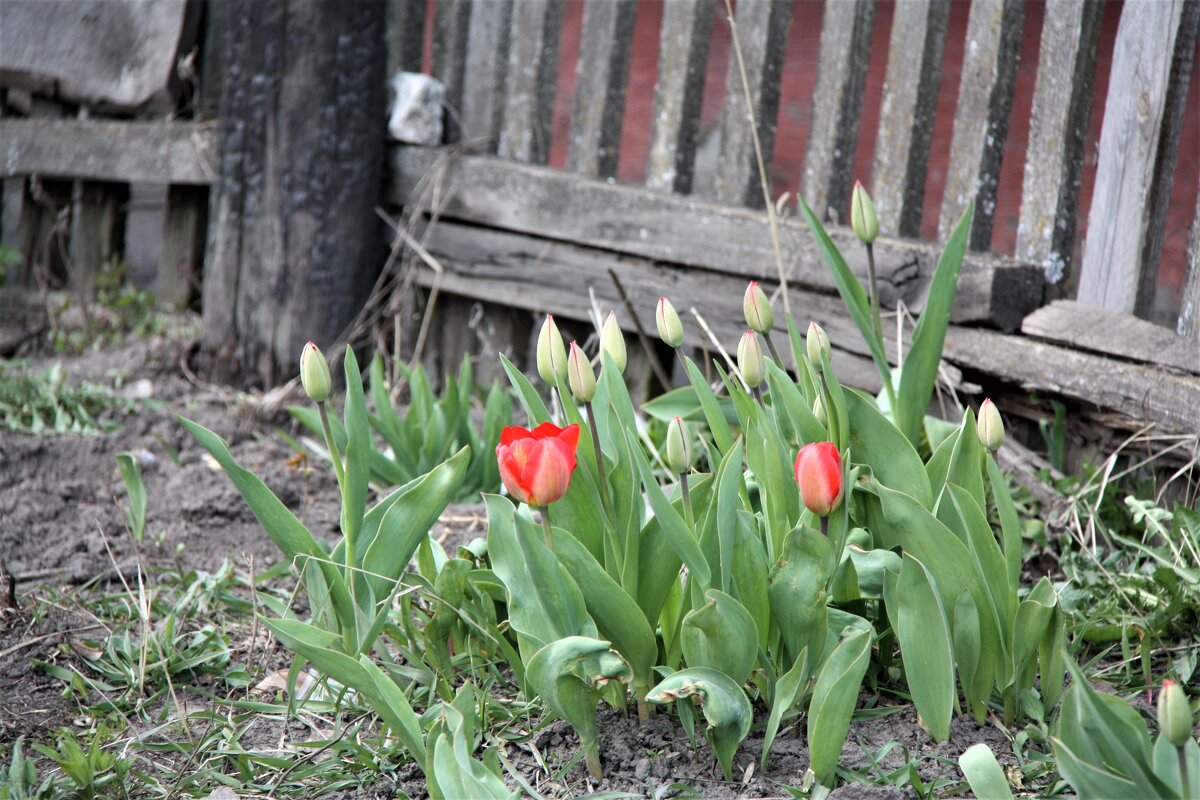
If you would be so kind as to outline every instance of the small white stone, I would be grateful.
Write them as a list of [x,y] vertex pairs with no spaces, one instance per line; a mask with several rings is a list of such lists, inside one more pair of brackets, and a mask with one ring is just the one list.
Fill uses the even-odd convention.
[[388,128],[391,138],[405,143],[432,146],[441,144],[443,132],[443,110],[445,91],[442,82],[423,74],[404,72],[398,72],[392,79],[394,98]]

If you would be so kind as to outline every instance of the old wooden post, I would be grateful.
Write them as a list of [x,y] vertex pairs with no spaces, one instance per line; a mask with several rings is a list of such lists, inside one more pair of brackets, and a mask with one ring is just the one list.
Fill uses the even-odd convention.
[[381,237],[374,209],[380,197],[384,149],[385,63],[384,5],[370,0],[316,0],[283,10],[269,3],[231,3],[226,24],[226,73],[220,105],[219,158],[203,286],[204,343],[219,373],[249,373],[269,384],[294,373],[301,347],[309,339],[328,346],[343,332],[360,307],[381,264]]

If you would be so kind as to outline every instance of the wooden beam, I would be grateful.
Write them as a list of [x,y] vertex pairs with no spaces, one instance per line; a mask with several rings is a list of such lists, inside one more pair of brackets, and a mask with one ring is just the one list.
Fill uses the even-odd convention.
[[508,87],[499,147],[500,156],[522,162],[543,164],[549,157],[560,39],[564,7],[564,0],[517,0],[512,16],[508,73]]
[[614,177],[617,171],[636,6],[634,0],[587,0],[583,13],[579,59],[577,63],[574,111],[567,160],[567,169],[593,177]]
[[492,0],[476,4],[471,12],[462,105],[463,139],[478,143],[477,151],[492,153],[496,151],[503,119],[509,54],[509,40],[513,0]]
[[[426,202],[417,194],[426,175],[437,175],[445,193],[436,201],[443,214],[449,218],[586,245],[660,261],[692,266],[757,280],[768,276],[767,266],[775,260],[764,214],[636,187],[591,180],[563,172],[482,157],[448,156],[445,151],[395,146],[391,152],[393,184],[390,198],[401,205]],[[1041,274],[1038,267],[984,254],[967,254],[952,319],[959,322],[983,322],[1008,330],[1014,330],[1026,314],[1041,303]],[[925,243],[882,237],[874,244],[882,304],[888,308],[901,299],[912,308],[919,308],[940,254],[939,248]],[[837,288],[804,223],[793,219],[782,222],[781,237],[791,280],[799,286],[833,293]],[[864,252],[847,227],[829,230],[856,274],[865,278],[867,270]]]
[[881,232],[916,238],[920,232],[927,170],[950,5],[949,0],[905,0],[895,5],[870,191],[877,212]]
[[1083,350],[1200,376],[1200,348],[1195,339],[1178,335],[1169,329],[1120,312],[1092,308],[1073,301],[1059,300],[1039,309],[1026,317],[1020,331],[1026,335]]
[[206,185],[212,182],[216,163],[215,123],[156,122],[62,119],[6,119],[0,120],[0,177],[14,177],[35,174],[62,176],[101,181],[187,184]]
[[[874,22],[875,4],[874,0],[828,0],[825,4],[817,71],[817,80],[812,103],[812,114],[800,191],[818,218],[824,220],[848,213],[854,155],[858,139],[858,127]],[[843,222],[848,221],[848,216],[839,216]]]
[[649,188],[683,194],[691,192],[696,147],[715,0],[676,0],[664,5],[660,41],[659,64],[655,95],[653,131],[647,167],[646,184]]
[[1090,0],[1051,0],[1047,5],[1042,33],[1023,181],[1016,254],[1019,259],[1043,266],[1047,285],[1061,288],[1070,275],[1078,218],[1078,202],[1086,136],[1090,120],[1097,45],[1104,5]]
[[1110,81],[1100,142],[1095,188],[1089,216],[1077,299],[1087,305],[1132,313],[1146,305],[1146,298],[1138,298],[1142,286],[1143,254],[1150,233],[1150,200],[1177,34],[1185,0],[1165,0],[1153,3],[1127,5],[1122,12],[1111,68],[1112,74],[1122,79]]

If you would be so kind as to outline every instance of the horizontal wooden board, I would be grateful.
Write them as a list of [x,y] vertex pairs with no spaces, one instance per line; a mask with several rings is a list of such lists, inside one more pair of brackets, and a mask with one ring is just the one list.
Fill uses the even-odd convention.
[[1022,323],[1021,332],[1029,336],[1080,349],[1193,374],[1200,375],[1200,344],[1193,338],[1182,336],[1169,329],[1120,312],[1086,306],[1074,301],[1063,300],[1054,302],[1032,313]]
[[[587,179],[559,171],[479,156],[449,156],[446,151],[396,146],[391,151],[392,180],[391,199],[399,204],[425,206],[429,202],[421,192],[425,177],[435,173],[439,188],[438,209],[444,217],[613,251],[753,279],[769,279],[775,274],[775,259],[765,214],[637,187]],[[1023,317],[1041,303],[1042,279],[1039,267],[984,254],[969,253],[965,261],[952,319],[956,322],[990,324],[1004,330],[1015,330]],[[874,243],[882,306],[891,307],[899,300],[918,311],[941,250],[937,246],[909,240],[881,238]],[[831,293],[836,287],[805,223],[791,218],[780,226],[790,285]],[[862,278],[867,274],[865,253],[847,227],[829,230],[853,270]]]
[[37,174],[107,181],[206,185],[212,183],[216,158],[216,123],[148,122],[30,118],[0,120],[0,178]]

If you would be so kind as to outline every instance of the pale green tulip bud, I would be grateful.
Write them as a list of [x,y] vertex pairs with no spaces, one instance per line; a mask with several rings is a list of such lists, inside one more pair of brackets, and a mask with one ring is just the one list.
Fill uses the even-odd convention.
[[1160,732],[1176,748],[1183,748],[1191,738],[1194,719],[1186,694],[1182,688],[1172,680],[1166,678],[1159,693],[1157,707]]
[[611,357],[619,372],[623,373],[627,362],[627,353],[623,334],[616,319],[615,312],[610,312],[603,325],[600,339],[601,351]]
[[558,378],[567,378],[567,364],[566,349],[560,332],[552,316],[547,315],[539,334],[537,345],[537,368],[540,376],[547,385],[554,386]]
[[977,422],[977,433],[980,441],[989,451],[994,452],[1002,445],[1005,437],[1005,431],[1001,415],[991,399],[985,399],[980,407]]
[[318,347],[311,340],[303,347],[300,363],[300,374],[303,387],[308,397],[314,402],[319,404],[325,402],[331,392],[331,376],[327,361]]
[[812,411],[817,420],[824,426],[828,426],[828,418],[823,403],[822,398],[819,394],[813,404]]
[[811,322],[808,330],[806,342],[808,356],[813,365],[819,368],[822,362],[822,354],[826,358],[831,358],[831,346],[827,334],[816,322]]
[[856,236],[865,244],[872,244],[878,236],[879,228],[876,212],[871,198],[860,182],[856,181],[852,192],[851,207],[851,226]]
[[742,336],[737,349],[737,360],[738,368],[746,384],[751,388],[756,388],[763,381],[765,368],[763,356],[757,334],[751,330],[747,330]]
[[590,362],[583,350],[573,341],[570,346],[570,353],[568,357],[568,383],[573,396],[578,403],[589,403],[594,396],[596,389],[596,377]]
[[692,455],[689,436],[685,425],[679,416],[675,416],[668,425],[666,437],[664,459],[667,465],[674,473],[679,474],[686,472],[691,464]]
[[674,307],[666,297],[660,297],[656,310],[656,322],[660,339],[674,349],[681,346],[683,339],[683,333],[680,319]]
[[751,281],[746,290],[743,300],[743,310],[745,319],[749,328],[754,331],[761,334],[768,334],[773,326],[773,313],[769,298],[756,281]]

